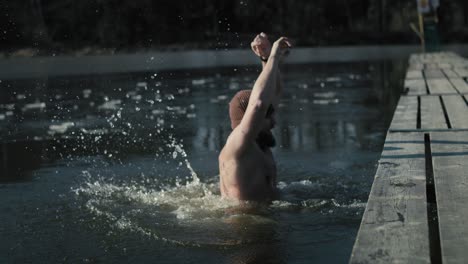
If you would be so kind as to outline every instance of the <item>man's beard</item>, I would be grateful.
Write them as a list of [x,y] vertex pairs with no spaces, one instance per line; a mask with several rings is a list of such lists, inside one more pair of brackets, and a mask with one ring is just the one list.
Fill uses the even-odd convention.
[[257,137],[256,140],[257,144],[259,145],[262,150],[266,150],[266,148],[271,148],[275,146],[276,146],[276,141],[271,131],[261,131]]

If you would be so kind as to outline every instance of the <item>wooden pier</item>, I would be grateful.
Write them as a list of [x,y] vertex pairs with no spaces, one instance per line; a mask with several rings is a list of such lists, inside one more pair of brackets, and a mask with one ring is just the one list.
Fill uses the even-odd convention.
[[468,60],[453,53],[442,52],[411,55],[405,81],[405,89],[399,101],[390,126],[374,181],[349,263],[468,263],[468,76]]

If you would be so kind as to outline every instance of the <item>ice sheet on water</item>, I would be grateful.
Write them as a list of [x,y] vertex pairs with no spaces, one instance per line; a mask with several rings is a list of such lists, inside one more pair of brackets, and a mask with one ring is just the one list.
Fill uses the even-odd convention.
[[24,111],[33,110],[41,110],[45,108],[46,108],[46,104],[44,102],[40,102],[36,101],[37,102],[26,104],[24,105],[22,109],[23,113]]
[[339,77],[333,76],[335,77],[327,77],[325,80],[328,82],[339,82],[343,80]]
[[227,95],[220,95],[216,98],[221,101],[222,100],[226,100],[228,98]]
[[142,88],[146,88],[148,84],[146,83],[148,82],[137,82],[136,87]]
[[85,134],[94,135],[103,135],[108,133],[109,132],[106,128],[90,129],[81,128],[80,131]]
[[314,93],[314,97],[323,98],[332,98],[336,97],[336,94],[337,93],[329,91],[331,92],[320,92]]
[[339,103],[339,99],[337,98],[333,98],[335,99],[317,99],[313,100],[314,105],[315,104],[322,105],[337,104]]
[[135,95],[134,95],[130,98],[133,100],[138,101],[142,100],[142,95],[137,94]]
[[50,124],[48,133],[51,135],[53,135],[57,133],[62,134],[66,132],[69,128],[74,126],[76,124],[73,122],[63,122],[63,123],[56,125],[51,125]]
[[165,113],[165,111],[161,109],[154,109],[153,111],[152,109],[152,114],[155,115],[161,115]]
[[232,90],[239,90],[240,88],[240,87],[239,83],[235,82],[231,82],[229,85],[229,89]]
[[110,100],[103,103],[102,105],[98,106],[98,109],[111,110],[116,110],[120,108],[121,100],[119,99],[113,99],[115,100]]
[[206,79],[196,79],[192,80],[192,85],[197,86],[206,84]]
[[83,98],[89,98],[92,92],[92,90],[90,89],[85,89],[81,92],[83,92]]
[[0,105],[0,109],[14,110],[13,109],[15,108],[15,104],[3,104],[5,105]]

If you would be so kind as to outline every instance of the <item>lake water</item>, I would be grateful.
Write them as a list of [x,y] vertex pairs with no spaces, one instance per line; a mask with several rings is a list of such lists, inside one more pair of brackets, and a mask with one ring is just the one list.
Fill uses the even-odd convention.
[[278,146],[273,151],[278,164],[278,177],[282,198],[269,205],[238,206],[237,202],[220,199],[217,156],[230,132],[227,106],[231,97],[237,90],[250,88],[258,75],[259,68],[243,67],[186,71],[1,81],[0,116],[1,155],[0,180],[0,263],[308,263],[347,263],[351,252],[383,145],[387,128],[400,92],[401,62],[357,62],[333,64],[286,65],[283,69],[284,93],[277,115],[277,125],[274,131]]

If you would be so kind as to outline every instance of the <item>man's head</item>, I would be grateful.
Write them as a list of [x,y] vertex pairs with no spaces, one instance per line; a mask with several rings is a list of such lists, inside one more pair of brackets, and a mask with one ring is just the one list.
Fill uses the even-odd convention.
[[[240,123],[247,109],[250,96],[252,90],[241,90],[233,97],[229,104],[229,114],[231,122],[231,128],[234,130]],[[262,128],[256,140],[259,145],[263,149],[267,147],[275,147],[276,143],[271,131],[275,124],[274,113],[274,109],[273,105],[270,105],[265,116],[261,124]]]

